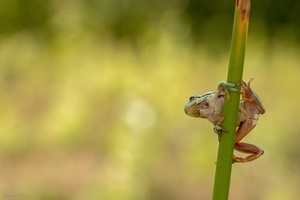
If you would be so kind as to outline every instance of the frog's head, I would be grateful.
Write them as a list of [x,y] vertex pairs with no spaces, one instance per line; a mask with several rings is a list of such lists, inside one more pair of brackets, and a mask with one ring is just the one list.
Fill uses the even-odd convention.
[[187,104],[185,105],[184,110],[186,114],[193,117],[197,117],[206,118],[209,112],[210,112],[209,107],[209,99],[216,93],[214,92],[208,92],[202,95],[192,95],[189,100]]

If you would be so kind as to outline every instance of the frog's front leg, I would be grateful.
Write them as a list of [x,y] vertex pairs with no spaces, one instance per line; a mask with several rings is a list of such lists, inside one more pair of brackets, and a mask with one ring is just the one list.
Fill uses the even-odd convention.
[[222,129],[222,124],[224,120],[223,116],[221,119],[221,120],[218,121],[214,127],[214,129],[213,129],[216,134],[218,134],[218,141],[220,142],[221,135],[222,131],[224,132],[228,132],[228,130],[223,128]]
[[222,81],[224,82],[221,82],[218,86],[218,90],[221,94],[222,91],[224,91],[226,95],[228,100],[230,101],[230,98],[229,91],[236,92],[240,92],[240,90],[239,90],[235,87],[242,84],[240,83],[235,84],[233,83],[229,83]]
[[235,83],[230,83],[222,81],[218,86],[218,89],[231,91],[238,92],[240,91],[236,88],[235,87],[239,85],[240,85],[240,83],[234,84]]
[[258,119],[248,119],[240,125],[236,133],[235,144],[235,150],[245,153],[252,154],[245,158],[233,156],[233,163],[238,162],[243,163],[251,161],[256,159],[265,153],[264,152],[264,151],[258,147],[254,145],[242,142],[239,142],[255,127],[257,120]]
[[217,98],[218,99],[222,92],[226,92],[225,93],[227,96],[228,100],[230,100],[229,92],[227,91],[239,92],[241,91],[236,88],[237,85],[240,85],[240,83],[237,84],[229,83],[222,81],[218,86],[218,87],[210,101],[213,102],[215,102]]

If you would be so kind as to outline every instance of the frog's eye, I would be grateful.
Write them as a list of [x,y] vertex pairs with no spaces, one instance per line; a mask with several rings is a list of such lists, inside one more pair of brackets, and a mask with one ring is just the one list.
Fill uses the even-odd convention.
[[192,95],[189,99],[191,101],[193,101],[196,97],[196,95]]

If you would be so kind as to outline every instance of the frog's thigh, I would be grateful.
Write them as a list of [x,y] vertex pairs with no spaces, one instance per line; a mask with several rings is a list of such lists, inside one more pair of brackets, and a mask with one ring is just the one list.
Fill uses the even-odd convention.
[[236,133],[235,143],[237,143],[242,140],[245,136],[251,132],[256,125],[257,121],[256,119],[248,119],[244,122],[242,122],[242,123],[239,127]]

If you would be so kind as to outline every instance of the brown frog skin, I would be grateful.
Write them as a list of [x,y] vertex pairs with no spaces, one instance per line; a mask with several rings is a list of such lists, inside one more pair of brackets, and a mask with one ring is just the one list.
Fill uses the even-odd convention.
[[248,143],[241,142],[242,139],[254,129],[256,125],[260,114],[265,114],[265,109],[256,93],[250,88],[250,82],[254,79],[251,77],[249,81],[245,82],[243,81],[240,83],[241,87],[241,92],[234,88],[238,84],[232,84],[223,82],[219,85],[218,89],[214,92],[208,92],[202,95],[192,95],[189,100],[184,109],[185,113],[190,116],[195,117],[207,119],[215,126],[214,130],[218,133],[223,130],[221,126],[223,120],[222,115],[224,103],[225,95],[228,94],[228,90],[233,91],[240,92],[242,96],[239,105],[239,110],[237,124],[238,128],[236,132],[235,144],[234,148],[236,150],[250,155],[244,158],[233,156],[233,163],[243,163],[255,160],[265,153],[263,150],[256,146]]

